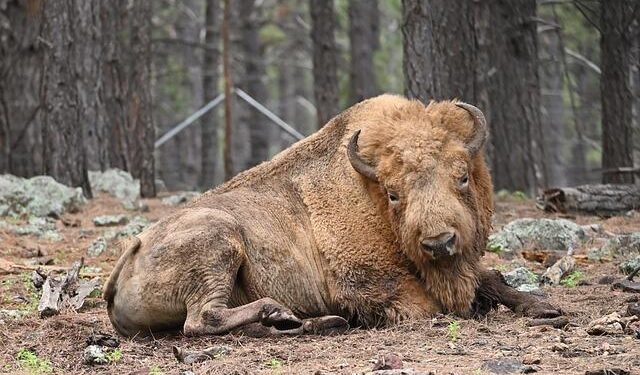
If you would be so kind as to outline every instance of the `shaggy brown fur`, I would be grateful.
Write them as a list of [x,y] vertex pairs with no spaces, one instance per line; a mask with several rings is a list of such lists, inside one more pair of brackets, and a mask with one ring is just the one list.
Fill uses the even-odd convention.
[[[428,106],[396,96],[385,95],[360,103],[341,114],[316,133],[292,146],[271,160],[241,174],[225,184],[202,195],[198,200],[147,229],[123,256],[111,276],[104,293],[110,317],[117,330],[126,335],[183,327],[187,334],[219,334],[260,322],[275,332],[320,332],[345,326],[345,322],[333,314],[369,326],[428,316],[441,311],[469,315],[473,306],[501,302],[530,315],[558,315],[552,307],[507,288],[498,277],[481,269],[479,262],[490,227],[492,208],[492,184],[481,153],[471,158],[464,145],[474,133],[474,123],[469,113],[452,102],[433,103]],[[359,155],[375,166],[379,182],[369,181],[351,167],[345,150],[353,133],[360,128]],[[421,249],[421,241],[447,231],[456,232],[456,255],[437,259]],[[469,187],[461,191],[458,181],[469,173]],[[398,196],[398,202],[389,203],[389,192]],[[501,301],[500,294],[509,294],[509,301]]]

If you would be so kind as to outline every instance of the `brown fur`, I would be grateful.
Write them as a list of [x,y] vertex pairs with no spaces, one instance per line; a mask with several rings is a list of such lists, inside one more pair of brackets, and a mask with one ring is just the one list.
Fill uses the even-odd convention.
[[[112,322],[124,334],[175,327],[184,322],[185,331],[195,334],[222,332],[203,320],[202,316],[243,316],[226,325],[225,329],[261,319],[256,314],[277,301],[301,318],[336,314],[368,326],[392,323],[404,319],[427,316],[442,311],[468,315],[483,273],[479,265],[489,230],[493,204],[490,176],[481,154],[471,159],[463,146],[473,133],[472,117],[453,102],[432,103],[428,106],[396,96],[384,95],[358,104],[335,118],[315,134],[297,143],[271,160],[240,174],[225,184],[204,194],[190,205],[146,230],[139,236],[142,243],[138,252],[119,262],[120,271],[111,275],[109,311]],[[452,227],[459,235],[459,253],[449,259],[435,260],[418,248],[421,236],[434,236]],[[376,166],[380,184],[366,180],[351,167],[345,153],[350,136],[358,129],[362,130],[359,141],[360,155]],[[467,170],[470,176],[469,192],[462,193],[456,189],[456,182]],[[386,195],[388,188],[398,192],[401,198],[400,208],[390,208]],[[257,303],[255,309],[236,310],[252,302]]]

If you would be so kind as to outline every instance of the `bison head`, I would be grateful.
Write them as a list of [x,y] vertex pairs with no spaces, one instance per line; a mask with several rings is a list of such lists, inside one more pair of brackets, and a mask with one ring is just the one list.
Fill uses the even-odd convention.
[[491,208],[491,183],[481,151],[488,136],[488,131],[484,115],[477,107],[461,102],[446,102],[432,103],[427,107],[416,101],[406,101],[401,105],[384,111],[380,118],[371,118],[361,121],[360,129],[352,133],[347,149],[348,159],[354,169],[367,180],[369,189],[383,215],[389,222],[408,257],[418,265],[453,263],[457,259],[479,258],[483,251],[490,224]]

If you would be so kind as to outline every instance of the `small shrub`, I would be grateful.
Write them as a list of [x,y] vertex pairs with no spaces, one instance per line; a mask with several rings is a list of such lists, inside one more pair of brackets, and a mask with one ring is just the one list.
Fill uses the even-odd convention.
[[452,321],[448,326],[448,333],[450,340],[454,342],[458,340],[459,336],[460,325],[458,321]]
[[17,353],[16,358],[22,368],[26,370],[30,374],[36,375],[39,374],[48,374],[53,372],[53,368],[49,360],[39,358],[35,353],[28,349],[23,348]]
[[273,358],[268,362],[267,362],[266,366],[270,369],[274,371],[279,371],[282,365],[282,364],[278,359],[274,358]]
[[584,278],[584,276],[583,272],[579,271],[573,271],[563,279],[561,280],[561,284],[566,287],[572,288],[577,286]]
[[149,375],[163,375],[163,373],[159,367],[160,366],[155,365],[150,368],[149,369]]
[[121,360],[122,358],[122,351],[118,348],[119,349],[115,349],[106,354],[105,356],[110,363],[115,363]]

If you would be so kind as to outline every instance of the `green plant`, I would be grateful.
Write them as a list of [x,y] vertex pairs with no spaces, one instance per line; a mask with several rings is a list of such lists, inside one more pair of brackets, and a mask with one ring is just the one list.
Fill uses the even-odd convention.
[[115,363],[121,360],[122,358],[122,351],[118,348],[119,349],[114,349],[114,350],[107,353],[105,357],[111,363]]
[[23,287],[25,291],[27,303],[26,306],[21,306],[20,310],[31,313],[36,311],[39,303],[40,298],[40,294],[35,288],[30,274],[24,272],[21,276]]
[[282,364],[279,359],[273,358],[268,362],[267,362],[266,366],[270,369],[274,371],[279,371],[282,365]]
[[155,365],[149,368],[149,375],[163,375],[163,373],[159,367],[160,366]]
[[561,284],[567,287],[571,288],[575,287],[584,279],[584,275],[583,272],[579,271],[573,271],[563,279],[561,280]]
[[49,360],[39,358],[35,353],[28,349],[23,348],[17,353],[16,358],[22,368],[26,370],[30,374],[47,374],[53,372],[53,368]]
[[448,326],[448,333],[450,340],[454,342],[458,340],[459,336],[460,325],[458,321],[452,321]]

